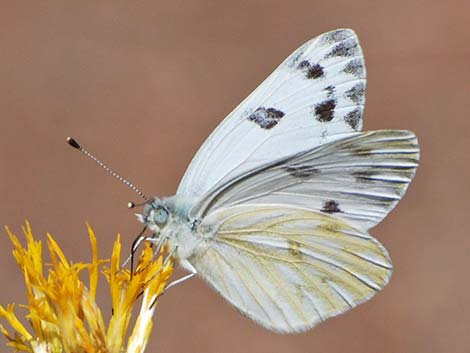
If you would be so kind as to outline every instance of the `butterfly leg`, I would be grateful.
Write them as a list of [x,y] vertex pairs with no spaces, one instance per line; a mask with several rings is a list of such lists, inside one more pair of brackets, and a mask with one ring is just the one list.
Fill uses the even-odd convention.
[[197,274],[197,270],[188,262],[185,262],[184,267],[186,269],[191,272],[190,273],[178,279],[173,281],[167,285],[162,293],[161,293],[155,298],[150,307],[152,307],[156,302],[168,289],[184,282],[195,276]]
[[168,289],[184,282],[195,276],[197,274],[197,270],[187,261],[182,260],[181,264],[185,269],[189,271],[190,273],[181,277],[181,278],[175,280],[170,283],[165,287],[165,291],[169,290]]
[[144,235],[145,230],[146,232],[147,226],[145,226],[141,232],[138,235],[133,242],[131,249],[131,253],[127,259],[121,264],[121,268],[125,267],[129,262],[130,260],[131,264],[131,273],[133,270],[133,258],[136,251],[140,245],[144,240],[148,240],[149,237]]
[[170,283],[165,287],[165,291],[166,291],[170,288],[173,287],[178,284],[182,283],[187,280],[193,277],[197,274],[196,272],[192,272],[178,279],[173,281]]

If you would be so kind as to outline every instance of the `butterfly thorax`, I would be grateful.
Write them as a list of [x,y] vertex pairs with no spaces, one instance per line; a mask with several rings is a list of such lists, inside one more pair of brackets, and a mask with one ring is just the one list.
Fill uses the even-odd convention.
[[156,197],[145,205],[142,214],[138,215],[139,220],[147,226],[149,230],[153,232],[155,239],[165,239],[169,247],[169,252],[174,251],[174,257],[179,262],[190,257],[203,246],[203,239],[195,230],[195,223],[198,222],[189,218],[189,211],[194,202],[192,198],[186,198],[175,195],[161,200]]

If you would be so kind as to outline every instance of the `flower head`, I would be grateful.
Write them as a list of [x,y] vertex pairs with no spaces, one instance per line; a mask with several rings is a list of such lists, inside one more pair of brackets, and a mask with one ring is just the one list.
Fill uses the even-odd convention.
[[[15,313],[15,305],[0,306],[0,317],[6,320],[14,330],[13,334],[0,324],[0,329],[8,341],[8,345],[19,351],[35,353],[120,353],[125,352],[139,353],[144,351],[152,328],[152,318],[155,310],[157,298],[162,294],[173,269],[173,261],[164,261],[163,251],[155,255],[149,245],[145,246],[134,273],[120,267],[121,246],[119,238],[115,241],[110,262],[98,258],[98,250],[96,238],[92,230],[88,225],[88,230],[92,251],[92,258],[90,263],[73,263],[69,261],[51,235],[47,234],[47,245],[51,261],[50,269],[45,276],[41,242],[34,239],[30,225],[27,223],[24,230],[27,246],[23,247],[16,236],[7,228],[8,233],[13,244],[13,255],[24,277],[27,291],[28,304],[23,307],[27,312],[26,317],[32,328],[28,330]],[[100,271],[105,276],[109,285],[113,310],[109,323],[105,325],[102,313],[96,302],[96,295]],[[133,309],[142,295],[141,307],[132,332],[128,333]],[[89,275],[88,286],[80,279],[85,269]],[[109,263],[108,267],[104,267],[104,263]]]

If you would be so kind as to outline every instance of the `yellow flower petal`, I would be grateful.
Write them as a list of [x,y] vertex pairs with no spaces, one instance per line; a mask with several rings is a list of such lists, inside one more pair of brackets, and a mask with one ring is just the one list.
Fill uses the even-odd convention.
[[98,250],[96,237],[91,227],[87,223],[87,228],[89,235],[92,251],[92,261],[91,265],[89,269],[90,279],[90,294],[93,299],[95,299],[98,282],[99,266]]
[[[13,255],[24,277],[27,291],[28,305],[24,306],[28,312],[26,316],[32,327],[33,334],[29,333],[14,313],[14,306],[0,307],[0,317],[7,321],[15,331],[14,337],[0,324],[0,330],[7,339],[9,345],[17,351],[57,353],[121,353],[125,351],[135,353],[143,352],[150,335],[156,299],[162,293],[173,270],[173,262],[169,261],[163,266],[164,249],[153,261],[154,254],[151,246],[145,246],[133,277],[128,269],[120,269],[121,247],[119,235],[114,245],[109,268],[101,268],[106,261],[99,259],[97,241],[92,228],[87,225],[92,252],[92,259],[90,263],[74,263],[67,258],[51,235],[47,234],[47,244],[51,261],[46,278],[43,272],[42,242],[35,240],[30,226],[27,222],[23,229],[26,239],[26,247],[22,246],[17,237],[7,228],[13,247]],[[95,301],[100,270],[108,280],[113,311],[107,329],[100,309]],[[143,292],[141,308],[131,335],[127,337],[132,319],[133,310]],[[90,275],[88,287],[81,279],[81,272],[86,269]]]
[[31,335],[18,319],[14,312],[14,304],[7,305],[7,309],[0,305],[0,317],[1,317],[7,320],[10,325],[16,330],[16,332],[20,334],[24,340],[29,340],[33,337]]

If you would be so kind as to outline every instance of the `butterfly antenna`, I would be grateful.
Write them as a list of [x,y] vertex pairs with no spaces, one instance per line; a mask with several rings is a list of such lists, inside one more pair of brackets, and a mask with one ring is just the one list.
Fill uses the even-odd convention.
[[134,202],[130,201],[129,201],[127,205],[129,209],[131,209],[137,206],[143,206],[147,203],[148,199],[146,202],[135,204]]
[[86,156],[91,159],[95,162],[105,170],[117,179],[129,187],[147,202],[151,200],[140,190],[132,183],[128,180],[123,178],[98,159],[93,155],[83,148],[76,140],[71,137],[67,137],[67,143],[72,147],[78,150]]

